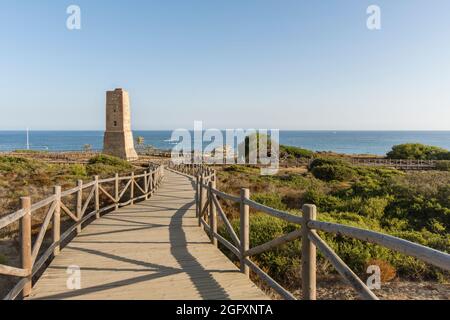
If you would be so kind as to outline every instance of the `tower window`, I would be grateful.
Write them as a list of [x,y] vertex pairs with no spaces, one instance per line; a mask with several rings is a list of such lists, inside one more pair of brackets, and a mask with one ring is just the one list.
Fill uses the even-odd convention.
[[117,125],[117,121],[114,121],[114,125],[116,128]]

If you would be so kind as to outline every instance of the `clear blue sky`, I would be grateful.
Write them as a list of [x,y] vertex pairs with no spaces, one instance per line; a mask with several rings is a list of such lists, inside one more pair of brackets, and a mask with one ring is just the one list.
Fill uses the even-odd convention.
[[[1,109],[0,130],[25,129],[104,129],[105,90],[122,87],[130,92],[134,129],[155,130],[181,127],[192,128],[194,120],[203,120],[207,127],[230,128],[245,127],[308,130],[316,129],[343,130],[450,130],[450,0],[420,0],[321,0],[181,0],[137,1],[71,0],[2,0],[0,8],[0,105]],[[366,27],[366,10],[369,4],[378,4],[382,11],[382,31],[369,31]],[[70,32],[66,27],[66,8],[72,4],[80,5],[82,12],[82,30]]]

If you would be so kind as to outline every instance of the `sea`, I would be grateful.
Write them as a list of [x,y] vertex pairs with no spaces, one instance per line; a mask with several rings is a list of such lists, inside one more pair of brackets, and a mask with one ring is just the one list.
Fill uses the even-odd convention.
[[[280,131],[280,144],[295,146],[316,151],[330,151],[339,153],[356,154],[384,155],[395,145],[403,143],[421,143],[440,147],[450,150],[450,131]],[[103,146],[103,131],[30,131],[28,133],[28,145],[31,150],[66,151],[77,151],[84,150],[85,145],[90,145],[93,150],[101,150]],[[178,142],[171,139],[172,131],[133,131],[134,138],[140,136],[144,138],[144,145],[150,145],[157,149],[170,150]],[[0,151],[10,151],[27,148],[27,131],[0,131]],[[204,145],[209,144],[205,141]]]

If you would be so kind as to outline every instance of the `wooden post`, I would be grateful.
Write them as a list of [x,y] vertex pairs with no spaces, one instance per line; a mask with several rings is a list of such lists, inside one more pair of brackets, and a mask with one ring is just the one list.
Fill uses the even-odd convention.
[[144,173],[144,188],[145,198],[143,199],[147,200],[148,198],[148,173],[146,170]]
[[301,254],[302,272],[302,291],[304,300],[316,300],[316,246],[312,243],[308,237],[309,233],[311,232],[307,225],[310,220],[315,220],[317,210],[315,205],[304,205],[302,209],[303,211],[302,238],[302,250]]
[[115,210],[118,210],[119,206],[119,175],[117,172],[115,175]]
[[54,192],[56,197],[55,201],[56,203],[55,210],[53,216],[52,235],[53,233],[53,244],[58,243],[55,247],[53,251],[53,255],[56,256],[60,253],[60,243],[59,245],[60,237],[60,222],[61,200],[61,187],[59,186],[55,186],[54,188]]
[[[83,186],[83,182],[82,180],[78,180],[77,187],[78,185],[79,189],[77,193],[77,197],[76,210],[78,221],[81,221],[82,217],[81,218],[82,210],[82,204]],[[81,227],[81,222],[77,227],[77,234],[81,233],[82,228]]]
[[100,218],[100,203],[99,186],[99,176],[96,176],[94,177],[95,181],[95,203],[96,219]]
[[211,238],[211,243],[216,247],[218,246],[218,242],[216,236],[215,238],[215,233],[217,233],[217,211],[215,205],[213,201],[213,197],[212,188],[216,189],[215,188],[215,182],[214,180],[209,182],[209,188],[208,192],[209,194],[210,224],[211,230],[210,234]]
[[245,202],[246,199],[250,199],[250,193],[249,189],[242,188],[240,194],[240,235],[241,244],[240,251],[241,255],[240,260],[240,264],[241,272],[245,274],[249,278],[249,268],[244,259],[244,252],[249,249],[249,206]]
[[152,180],[151,187],[153,192],[155,188],[156,172],[154,173],[152,173]]
[[134,172],[132,172],[131,175],[130,193],[130,197],[131,201],[130,204],[133,205],[134,203],[134,183],[135,181],[134,176]]
[[198,219],[199,213],[199,176],[196,176],[195,191],[195,198],[196,212],[196,216]]
[[29,276],[27,277],[27,281],[23,289],[23,297],[26,297],[30,295],[32,287],[32,278],[31,274],[32,270],[31,233],[31,197],[22,197],[21,200],[22,208],[25,212],[24,216],[21,219],[20,227],[21,243],[21,261],[23,269],[29,270]]
[[202,217],[202,212],[204,199],[203,184],[204,178],[201,174],[199,184],[200,182],[199,189],[199,205],[198,222],[198,226],[201,227],[202,225],[201,221]]
[[149,190],[151,194],[153,191],[153,173],[150,173],[149,176],[150,181],[149,181],[148,185],[149,183],[149,188],[150,188]]

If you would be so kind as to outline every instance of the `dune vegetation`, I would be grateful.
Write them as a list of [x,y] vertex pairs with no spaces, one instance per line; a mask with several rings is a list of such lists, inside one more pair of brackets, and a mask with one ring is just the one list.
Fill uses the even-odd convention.
[[[249,188],[252,199],[262,204],[298,215],[303,204],[315,204],[318,208],[318,220],[344,224],[386,233],[450,253],[450,172],[440,171],[429,171],[405,172],[389,168],[355,166],[338,157],[320,157],[314,159],[305,170],[284,169],[274,176],[261,176],[258,167],[234,165],[218,168],[218,189],[231,194],[238,194],[241,187]],[[395,278],[411,280],[430,280],[448,283],[450,274],[413,258],[408,257],[379,246],[336,235],[320,233],[327,242],[354,271],[364,278],[367,266],[373,264],[380,265],[383,281],[389,281]],[[288,288],[298,286],[300,273],[300,239],[254,257],[255,261],[273,277]],[[259,245],[294,230],[297,226],[255,211],[251,211],[250,224],[250,234],[251,246]],[[239,229],[239,208],[234,204],[223,202],[223,208],[230,217],[236,230]],[[319,276],[325,278],[336,274],[331,265],[319,255]],[[221,229],[222,235],[227,236],[225,229]]]
[[88,164],[81,164],[73,163],[69,164],[59,163],[50,163],[43,161],[25,157],[7,156],[0,157],[0,216],[7,214],[18,209],[21,196],[31,196],[33,201],[41,200],[53,192],[53,186],[57,185],[61,185],[63,189],[68,189],[76,185],[77,180],[92,180],[95,175],[102,177],[109,177],[116,172],[121,173],[131,172],[133,166],[127,162],[117,158],[103,155],[99,155],[89,160]]

